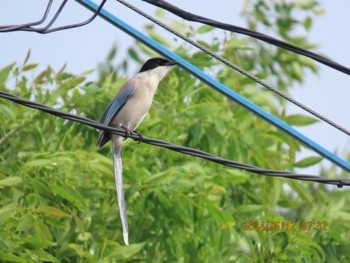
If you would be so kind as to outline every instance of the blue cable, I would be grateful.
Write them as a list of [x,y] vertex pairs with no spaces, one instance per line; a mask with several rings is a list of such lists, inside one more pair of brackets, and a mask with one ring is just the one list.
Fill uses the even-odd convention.
[[[256,105],[248,100],[227,87],[215,79],[207,75],[196,67],[172,52],[154,40],[134,28],[106,10],[102,9],[99,15],[105,20],[144,44],[165,57],[172,60],[176,60],[181,66],[193,75],[224,95],[254,113],[279,129],[283,131],[313,150],[339,167],[340,167],[350,173],[350,164],[344,160],[307,137],[276,117]],[[75,0],[79,3],[91,10],[96,11],[99,6],[91,0]]]

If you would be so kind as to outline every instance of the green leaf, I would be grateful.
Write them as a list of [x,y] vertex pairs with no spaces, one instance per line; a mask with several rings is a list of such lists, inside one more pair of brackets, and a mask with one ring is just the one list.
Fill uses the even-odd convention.
[[26,163],[26,166],[31,167],[45,167],[49,165],[52,165],[52,160],[48,159],[35,159],[37,160],[33,160]]
[[25,259],[20,257],[13,254],[8,253],[6,252],[2,252],[1,250],[0,255],[1,262],[11,262],[20,263],[24,263],[29,262]]
[[34,83],[37,84],[42,84],[46,82],[45,78],[47,78],[47,76],[51,73],[51,69],[49,67],[40,73],[38,75],[34,80]]
[[14,120],[16,119],[16,113],[13,108],[6,106],[8,105],[0,104],[0,112],[1,110],[0,114],[4,114],[2,115],[5,116],[9,119]]
[[300,182],[292,180],[289,180],[288,183],[293,190],[296,191],[299,196],[303,201],[307,203],[311,203],[313,199],[311,194],[305,186]]
[[299,63],[295,61],[294,60],[291,64],[293,70],[292,72],[295,79],[301,82],[303,79],[304,73],[300,64],[301,63]]
[[57,77],[57,78],[62,80],[66,78],[67,77],[72,76],[72,74],[69,74],[65,72],[66,66],[67,68],[67,63],[65,63],[59,70],[56,75]]
[[229,40],[226,44],[227,48],[246,48],[247,39],[245,38],[239,39],[233,38]]
[[207,43],[206,42],[201,40],[197,40],[197,43],[203,46],[208,49],[212,48],[211,47],[211,45]]
[[310,156],[312,157],[308,157],[303,159],[299,161],[294,164],[295,167],[303,168],[311,166],[316,164],[320,162],[324,158],[316,156]]
[[31,49],[29,49],[26,56],[25,61],[24,59],[23,65],[27,65],[26,64],[28,61],[30,57],[31,53]]
[[350,212],[344,211],[337,209],[339,210],[332,209],[332,214],[331,212],[330,217],[334,220],[344,220],[348,222],[350,222]]
[[165,38],[163,37],[159,34],[153,30],[150,30],[148,33],[151,38],[163,45],[167,47],[169,47],[170,46],[170,42]]
[[71,188],[66,185],[64,187],[57,185],[53,185],[53,183],[50,187],[52,191],[73,204],[78,208],[82,208],[86,207],[85,202],[82,196],[77,192]]
[[107,61],[113,61],[113,58],[114,60],[117,54],[118,49],[117,46],[113,46],[107,55]]
[[27,236],[27,237],[23,239],[26,243],[26,245],[28,248],[32,248],[37,249],[46,248],[50,246],[51,244],[51,242],[49,241],[42,240],[38,238],[31,236]]
[[163,20],[166,16],[166,11],[164,9],[158,8],[156,11],[156,16],[160,18],[163,18]]
[[299,5],[304,9],[313,9],[318,6],[320,5],[320,3],[316,1],[312,0],[308,0],[310,1],[302,1],[298,2],[298,6]]
[[49,216],[56,218],[65,218],[70,217],[72,216],[66,213],[61,210],[54,207],[48,206],[43,206],[36,210],[43,213]]
[[142,62],[142,60],[139,56],[137,52],[136,52],[134,48],[129,48],[128,51],[128,55],[134,60],[140,63]]
[[118,260],[124,260],[130,258],[141,251],[144,247],[146,244],[146,242],[142,242],[144,243],[133,244],[116,249],[111,253],[109,254],[107,258],[109,259]]
[[61,84],[61,89],[66,90],[68,90],[74,88],[83,82],[87,78],[84,76],[79,76],[77,77],[76,77],[69,79]]
[[303,22],[304,27],[306,30],[310,30],[312,25],[312,21],[311,17],[307,17],[304,21],[304,24]]
[[232,216],[231,214],[226,211],[224,211],[214,203],[209,200],[206,200],[205,205],[206,203],[206,207],[217,221],[219,224],[221,228],[230,228],[235,225],[235,221]]
[[87,70],[83,72],[82,71],[82,75],[89,75],[93,74],[96,70],[95,68]]
[[199,142],[201,137],[202,131],[202,124],[201,120],[198,120],[197,122],[191,130],[192,137],[192,141],[194,145],[197,145]]
[[144,184],[145,183],[153,185],[156,185],[169,181],[169,178],[173,176],[175,171],[175,169],[174,167],[159,173],[151,176],[144,180]]
[[204,25],[202,26],[197,29],[197,33],[202,34],[209,32],[215,29],[215,27],[207,25]]
[[225,169],[226,175],[224,175],[228,177],[224,179],[231,184],[236,185],[244,183],[249,180],[249,175],[245,172],[237,170],[229,169]]
[[29,64],[25,65],[22,69],[22,71],[27,71],[35,69],[38,65],[39,64]]
[[48,198],[52,197],[52,193],[48,186],[47,182],[46,181],[39,178],[37,179],[32,179],[29,183],[30,186],[38,193]]
[[240,214],[245,214],[258,213],[264,210],[263,206],[259,205],[243,205],[241,206],[240,206],[235,209],[235,213]]
[[34,220],[32,216],[28,214],[24,216],[23,216],[20,220],[17,226],[16,227],[16,231],[22,232],[23,231],[28,231],[33,228],[33,222]]
[[57,258],[53,256],[49,253],[42,249],[35,249],[37,250],[32,250],[30,251],[31,255],[31,257],[37,259],[37,262],[52,262],[59,263],[63,261]]
[[12,186],[17,185],[22,183],[22,178],[18,176],[12,176],[14,177],[10,177],[0,180],[0,188],[3,187]]
[[0,85],[5,83],[5,82],[8,78],[11,71],[16,64],[16,62],[13,63],[5,67],[0,70]]
[[0,209],[0,226],[1,226],[14,215],[17,211],[17,207],[13,204],[10,204],[5,206],[1,208]]
[[45,223],[41,220],[39,219],[35,219],[35,224],[34,222],[36,238],[40,239],[41,240],[51,242],[53,239],[49,229]]
[[109,176],[114,172],[112,172],[113,168],[113,162],[111,158],[107,158],[104,156],[100,154],[96,154],[92,156],[93,158],[94,159],[89,162],[89,165],[92,171],[95,171],[95,173],[102,174]]
[[306,126],[318,122],[318,120],[312,117],[307,116],[299,114],[294,114],[285,117],[285,120],[288,124],[296,126]]

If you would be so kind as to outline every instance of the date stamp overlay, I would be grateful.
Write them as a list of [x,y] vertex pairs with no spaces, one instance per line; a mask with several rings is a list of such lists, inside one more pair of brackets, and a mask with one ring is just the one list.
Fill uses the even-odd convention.
[[303,221],[299,222],[293,221],[245,221],[241,223],[241,224],[243,231],[328,231],[328,222],[326,221]]

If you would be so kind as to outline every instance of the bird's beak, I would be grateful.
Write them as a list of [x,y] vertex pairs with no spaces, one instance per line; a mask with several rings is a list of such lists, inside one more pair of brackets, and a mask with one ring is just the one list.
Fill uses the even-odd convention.
[[176,61],[169,61],[169,63],[168,61],[166,65],[169,66],[177,65],[179,63]]

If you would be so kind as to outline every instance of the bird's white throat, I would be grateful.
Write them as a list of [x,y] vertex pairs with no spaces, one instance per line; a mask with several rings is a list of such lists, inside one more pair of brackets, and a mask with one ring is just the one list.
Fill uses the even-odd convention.
[[151,75],[152,78],[156,78],[156,82],[157,80],[158,82],[162,80],[167,74],[170,71],[171,67],[172,66],[161,66],[156,68],[150,71]]

